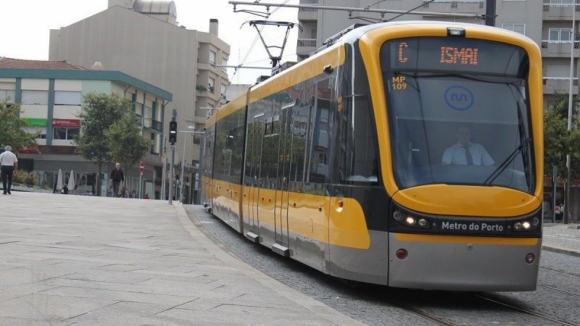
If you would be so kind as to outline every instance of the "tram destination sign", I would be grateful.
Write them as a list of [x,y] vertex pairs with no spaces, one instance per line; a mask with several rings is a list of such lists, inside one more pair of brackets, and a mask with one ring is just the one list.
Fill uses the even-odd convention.
[[383,67],[391,70],[404,72],[409,71],[414,72],[481,73],[504,76],[518,76],[526,72],[522,68],[528,59],[524,50],[516,46],[510,44],[478,39],[433,37],[423,37],[419,38],[407,38],[388,41],[383,47],[381,53],[381,59]]
[[508,229],[505,220],[493,220],[485,219],[487,220],[457,219],[440,219],[438,222],[438,228],[440,233],[455,234],[468,234],[491,235],[496,235],[508,233]]

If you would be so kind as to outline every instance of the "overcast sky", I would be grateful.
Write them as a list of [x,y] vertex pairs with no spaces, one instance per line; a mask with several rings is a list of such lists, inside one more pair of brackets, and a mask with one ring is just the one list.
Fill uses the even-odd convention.
[[[49,38],[49,30],[65,27],[107,9],[108,0],[0,0],[0,6],[2,14],[0,21],[0,56],[21,59],[48,60]],[[209,19],[214,18],[219,20],[219,37],[232,46],[228,64],[237,65],[250,53],[245,61],[246,65],[253,66],[270,67],[270,60],[259,38],[252,48],[252,45],[257,36],[256,30],[247,24],[241,27],[242,23],[252,20],[262,20],[263,18],[245,13],[233,13],[233,6],[229,4],[229,0],[174,0],[177,10],[177,22],[189,29],[193,29],[205,32],[209,32]],[[252,70],[240,69],[237,74],[233,76],[233,69],[228,69],[231,83],[254,83],[259,75],[269,74],[269,70]],[[270,16],[270,20],[297,22],[297,9],[286,8],[277,10]],[[295,60],[297,29],[295,28],[291,33],[282,62]],[[282,3],[297,4],[299,0],[269,0],[268,3]],[[245,8],[264,11],[263,7],[247,6]],[[267,41],[275,34],[266,34]],[[239,0],[249,2],[254,2],[254,0]],[[271,13],[276,8],[271,8]]]

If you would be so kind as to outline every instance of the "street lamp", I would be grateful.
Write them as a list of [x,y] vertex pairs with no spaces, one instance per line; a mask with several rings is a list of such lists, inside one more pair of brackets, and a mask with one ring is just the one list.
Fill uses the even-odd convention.
[[[568,119],[567,130],[571,132],[572,126],[573,97],[573,93],[574,55],[574,46],[576,37],[575,28],[575,20],[576,4],[576,0],[574,0],[572,7],[572,25],[570,38],[571,44],[570,67],[569,92],[568,115]],[[567,225],[569,221],[568,218],[571,207],[570,196],[571,163],[571,156],[569,152],[566,157],[567,176],[565,197],[565,201],[564,222]]]

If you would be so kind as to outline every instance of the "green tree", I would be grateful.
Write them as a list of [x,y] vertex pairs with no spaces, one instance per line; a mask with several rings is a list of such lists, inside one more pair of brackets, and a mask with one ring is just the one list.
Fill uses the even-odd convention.
[[131,111],[126,115],[112,125],[105,133],[106,137],[111,141],[109,147],[113,159],[121,164],[127,173],[129,168],[137,164],[150,149],[153,141],[143,138],[140,127],[138,125],[138,119],[134,112]]
[[567,154],[571,154],[571,178],[574,179],[580,177],[580,121],[577,114],[573,114],[572,121],[572,130],[568,131],[568,98],[566,97],[549,107],[545,113],[544,118],[544,149],[545,175],[551,176],[553,172],[553,167],[556,166],[558,170],[558,175],[566,178],[567,169],[566,164],[566,158]]
[[29,133],[22,129],[29,126],[26,121],[18,116],[21,109],[19,104],[7,105],[7,100],[5,100],[0,102],[0,145],[10,145],[14,152],[18,153],[21,150],[28,148],[36,148],[36,139],[39,133]]
[[116,94],[101,94],[91,93],[83,97],[83,113],[80,115],[81,119],[81,132],[74,139],[79,154],[85,159],[93,162],[98,166],[97,189],[97,195],[101,196],[101,186],[100,177],[103,165],[112,160],[113,156],[111,150],[111,141],[105,134],[113,125],[131,112],[131,105],[130,101]]

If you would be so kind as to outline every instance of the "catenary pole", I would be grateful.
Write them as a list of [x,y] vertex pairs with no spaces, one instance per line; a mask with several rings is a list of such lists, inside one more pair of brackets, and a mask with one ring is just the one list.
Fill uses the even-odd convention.
[[[573,94],[574,51],[575,37],[575,24],[576,0],[573,0],[572,23],[571,36],[570,34],[571,43],[570,66],[569,92],[568,115],[568,121],[567,130],[570,132],[572,128]],[[571,156],[569,152],[566,158],[567,175],[566,188],[566,196],[564,216],[564,223],[568,224],[569,220],[568,217],[571,210],[570,199],[570,190],[571,168]]]
[[485,25],[490,26],[495,26],[496,8],[496,0],[487,0],[486,4]]

